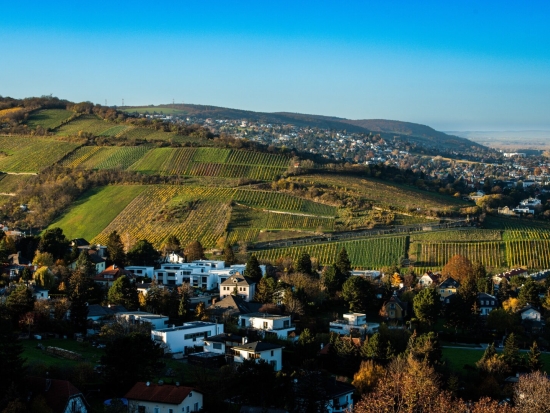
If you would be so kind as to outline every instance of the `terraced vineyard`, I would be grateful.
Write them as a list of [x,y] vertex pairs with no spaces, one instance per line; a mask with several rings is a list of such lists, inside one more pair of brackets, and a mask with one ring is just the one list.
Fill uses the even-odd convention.
[[70,117],[74,115],[74,112],[68,110],[62,109],[43,109],[31,113],[28,117],[26,123],[30,129],[34,129],[39,126],[45,129],[54,129],[60,126],[63,122],[68,120]]
[[411,245],[409,256],[416,260],[416,264],[420,266],[435,267],[442,267],[456,254],[462,255],[473,261],[477,261],[483,263],[486,267],[497,268],[501,268],[507,266],[503,259],[504,246],[502,242],[494,241],[496,242],[454,242],[432,243],[415,243]]
[[0,137],[0,152],[6,155],[0,157],[0,171],[4,172],[19,173],[37,173],[49,166],[57,162],[69,153],[77,148],[82,144],[56,140],[51,138],[7,137]]
[[119,136],[119,137],[131,139],[144,139],[149,141],[158,140],[168,140],[173,139],[177,140],[180,138],[175,133],[171,132],[158,131],[153,129],[137,127],[138,126],[128,126]]
[[523,240],[506,242],[506,258],[509,267],[516,267],[539,268],[545,269],[550,267],[550,240],[529,240],[525,239]]
[[341,248],[345,247],[349,255],[353,267],[358,268],[379,268],[385,266],[396,265],[405,254],[406,237],[383,237],[385,238],[368,239],[338,242],[317,244],[258,251],[255,252],[259,259],[265,259],[274,262],[278,259],[284,257],[291,257],[295,259],[303,252],[309,253],[311,257],[316,257],[321,265],[325,265],[332,264]]
[[74,168],[95,169],[126,169],[144,156],[151,149],[144,145],[133,147],[106,147],[88,146],[80,148],[71,154],[61,162],[62,166]]
[[463,230],[455,230],[437,231],[412,234],[411,237],[411,242],[421,241],[422,242],[437,242],[446,241],[450,242],[463,241],[502,241],[502,232],[498,230],[468,229]]

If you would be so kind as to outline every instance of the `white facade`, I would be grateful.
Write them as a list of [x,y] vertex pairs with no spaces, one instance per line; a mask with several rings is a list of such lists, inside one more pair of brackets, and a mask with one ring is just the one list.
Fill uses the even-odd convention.
[[44,300],[48,300],[49,298],[49,290],[35,287],[33,290],[33,295],[37,301]]
[[357,331],[362,335],[369,334],[373,334],[377,332],[379,328],[379,323],[367,323],[366,319],[366,315],[361,313],[348,313],[343,315],[343,320],[337,320],[330,323],[330,332],[334,332],[338,334],[345,335],[349,335],[353,331]]
[[380,271],[372,270],[352,270],[351,273],[352,276],[362,276],[368,278],[375,279],[379,277],[380,277]]
[[253,342],[233,347],[233,351],[234,363],[238,364],[243,362],[247,359],[254,359],[257,363],[260,359],[264,360],[274,367],[274,371],[280,371],[282,368],[282,351],[283,347],[274,344],[262,342]]
[[165,353],[177,353],[186,351],[187,347],[204,346],[204,339],[208,337],[220,334],[224,332],[224,325],[209,322],[195,321],[186,323],[181,326],[176,327],[152,330],[151,337],[154,341],[164,343],[166,346]]
[[128,412],[133,413],[186,413],[199,412],[203,407],[203,394],[192,388],[176,385],[144,383],[137,383],[125,396],[128,400]]
[[291,316],[272,315],[265,313],[254,313],[241,315],[240,314],[238,324],[240,328],[251,328],[262,331],[262,332],[276,334],[279,339],[287,339],[290,332],[295,331],[295,327],[291,324]]
[[122,312],[117,314],[117,317],[120,317],[132,322],[137,322],[144,323],[146,322],[151,324],[151,329],[160,329],[165,328],[168,322],[169,316],[159,315],[151,313],[139,311],[130,311],[128,312]]
[[256,283],[249,281],[243,276],[237,272],[236,274],[231,276],[223,282],[220,286],[220,298],[222,299],[228,296],[233,294],[238,296],[242,298],[248,302],[253,300],[255,293]]
[[125,270],[130,272],[136,276],[139,277],[147,277],[152,279],[154,275],[154,267],[144,266],[126,266]]
[[521,316],[522,320],[541,321],[541,313],[535,309],[531,308],[521,312]]

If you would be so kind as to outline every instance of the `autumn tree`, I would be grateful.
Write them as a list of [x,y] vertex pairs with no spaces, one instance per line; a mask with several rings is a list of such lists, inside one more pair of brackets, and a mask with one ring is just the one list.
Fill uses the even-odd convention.
[[354,374],[352,385],[355,386],[359,394],[363,395],[371,391],[375,387],[378,382],[384,375],[385,371],[383,367],[377,364],[372,360],[368,360],[366,361],[362,361],[358,372]]
[[236,261],[235,255],[233,249],[230,245],[226,245],[224,248],[224,257],[225,265],[228,266],[235,265]]
[[44,266],[36,270],[33,277],[36,285],[42,287],[46,289],[51,289],[55,283],[55,279],[53,273],[48,267]]
[[539,349],[536,341],[534,341],[532,346],[531,346],[529,351],[526,355],[525,366],[532,372],[538,371],[542,371],[543,365],[541,358],[541,353]]
[[33,260],[33,265],[50,267],[53,266],[54,262],[53,256],[51,253],[47,252],[43,252],[37,251]]
[[181,250],[181,244],[179,239],[174,235],[170,235],[166,240],[162,248],[164,255],[167,255],[173,252],[178,254]]
[[455,255],[449,260],[442,270],[442,275],[445,277],[451,277],[461,283],[473,274],[474,269],[472,263],[465,257],[461,255]]
[[518,384],[514,387],[514,402],[518,413],[545,413],[550,411],[550,381],[547,376],[547,375],[539,371],[522,376],[520,376]]
[[200,260],[205,258],[204,253],[204,249],[202,245],[199,241],[193,241],[187,245],[184,250],[184,254],[187,262],[191,262],[196,260]]
[[22,315],[33,310],[35,300],[33,295],[30,289],[25,285],[20,285],[14,290],[9,295],[6,300],[6,306],[12,318],[12,322],[16,325]]

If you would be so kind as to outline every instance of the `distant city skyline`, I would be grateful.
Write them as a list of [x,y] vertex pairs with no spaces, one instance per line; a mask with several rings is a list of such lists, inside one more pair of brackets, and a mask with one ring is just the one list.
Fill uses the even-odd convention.
[[285,111],[359,119],[389,119],[425,124],[439,130],[456,131],[497,131],[550,130],[550,26],[547,22],[550,3],[541,1],[481,1],[442,2],[438,1],[330,2],[281,1],[277,2],[167,1],[156,3],[136,1],[74,3],[66,1],[40,2],[30,0],[23,7],[15,2],[4,4],[0,19],[0,42],[3,46],[3,63],[0,72],[0,95],[19,98],[52,94],[65,99],[112,105],[138,105],[180,103],[204,104],[263,112]]

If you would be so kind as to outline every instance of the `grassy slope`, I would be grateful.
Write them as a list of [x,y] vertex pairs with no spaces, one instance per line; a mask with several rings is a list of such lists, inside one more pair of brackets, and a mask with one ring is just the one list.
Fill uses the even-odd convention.
[[50,227],[61,227],[68,238],[71,239],[80,237],[90,240],[100,233],[130,202],[146,188],[146,186],[134,185],[126,186],[109,186],[102,188],[97,188],[89,191],[85,194],[62,216],[51,224]]

